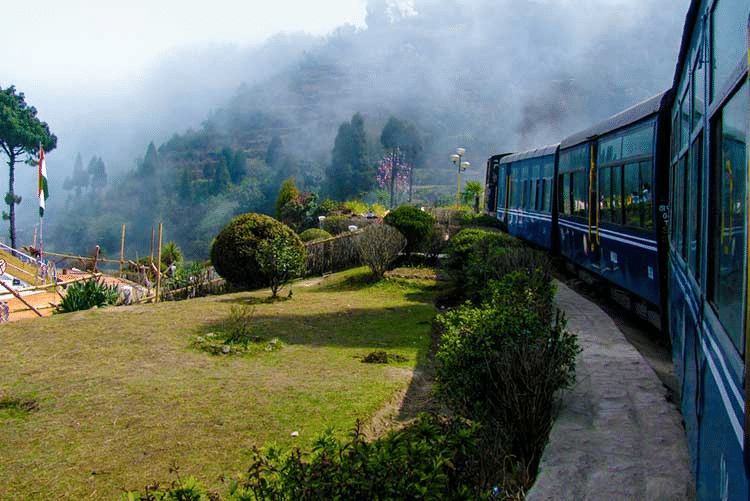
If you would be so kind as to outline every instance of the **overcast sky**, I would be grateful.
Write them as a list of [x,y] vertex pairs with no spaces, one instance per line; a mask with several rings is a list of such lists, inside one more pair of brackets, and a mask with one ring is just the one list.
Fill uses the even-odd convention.
[[106,92],[112,85],[138,76],[170,52],[188,46],[230,45],[252,46],[279,32],[304,32],[321,36],[345,24],[364,26],[367,0],[275,0],[262,2],[257,0],[169,0],[113,2],[97,0],[49,1],[30,0],[6,6],[0,19],[0,86],[16,85],[32,104],[50,89],[78,92],[83,88]]

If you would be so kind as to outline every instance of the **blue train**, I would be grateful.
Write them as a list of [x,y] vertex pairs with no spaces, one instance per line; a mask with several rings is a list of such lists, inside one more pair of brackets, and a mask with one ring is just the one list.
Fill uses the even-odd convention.
[[514,154],[495,155],[487,161],[485,208],[506,224],[508,232],[559,256],[580,274],[609,282],[617,297],[640,316],[670,333],[674,363],[681,385],[681,403],[699,499],[749,499],[748,481],[750,473],[750,413],[745,400],[750,382],[750,321],[748,239],[748,151],[750,2],[746,0],[692,0],[687,14],[672,88],[589,129],[563,139],[557,144]]

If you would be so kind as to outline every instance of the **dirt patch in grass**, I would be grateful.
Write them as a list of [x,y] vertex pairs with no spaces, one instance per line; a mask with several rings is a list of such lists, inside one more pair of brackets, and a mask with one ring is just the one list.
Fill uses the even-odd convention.
[[0,419],[5,418],[25,418],[31,413],[38,411],[41,408],[39,403],[36,399],[28,398],[4,396],[0,398]]
[[393,363],[406,362],[407,358],[401,355],[392,353],[388,353],[384,351],[376,351],[370,353],[362,358],[362,362],[365,363],[388,364],[389,362]]

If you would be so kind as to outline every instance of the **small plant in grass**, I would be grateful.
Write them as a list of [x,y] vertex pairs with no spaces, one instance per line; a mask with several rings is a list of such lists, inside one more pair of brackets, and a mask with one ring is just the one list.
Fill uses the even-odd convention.
[[57,312],[61,313],[65,313],[116,304],[119,297],[119,292],[116,285],[108,285],[102,281],[95,279],[91,279],[86,281],[73,283],[67,286],[65,294],[61,301],[57,307]]
[[30,413],[34,412],[39,410],[39,404],[37,400],[29,398],[24,398],[9,396],[2,396],[0,399],[0,419],[6,418],[15,419],[24,419],[28,417]]
[[407,361],[407,358],[401,355],[390,353],[390,354],[384,351],[376,351],[370,353],[361,359],[363,363],[371,363],[386,364],[390,362],[394,362],[398,363]]
[[224,325],[223,331],[213,332],[196,338],[194,345],[198,348],[216,355],[226,355],[277,351],[283,348],[283,343],[277,338],[268,340],[257,334],[257,329],[253,322],[254,310],[251,306],[245,305],[239,306],[233,305],[230,310],[230,315]]

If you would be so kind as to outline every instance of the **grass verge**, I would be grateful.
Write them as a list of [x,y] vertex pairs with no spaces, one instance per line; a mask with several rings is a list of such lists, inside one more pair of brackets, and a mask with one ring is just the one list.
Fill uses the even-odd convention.
[[[22,419],[0,418],[0,499],[116,499],[123,490],[143,489],[143,482],[170,482],[169,466],[178,466],[183,477],[193,475],[212,488],[222,490],[224,475],[232,475],[247,468],[246,450],[271,443],[284,447],[298,445],[307,450],[316,436],[330,428],[344,436],[358,418],[367,419],[397,392],[408,389],[414,369],[425,362],[433,315],[433,280],[392,280],[371,284],[363,268],[293,285],[294,295],[290,301],[263,302],[269,291],[245,292],[178,302],[101,309],[17,322],[0,326],[0,396],[34,395],[35,409]],[[238,355],[214,355],[195,348],[194,340],[225,325],[233,305],[253,304],[253,328],[265,337],[283,340],[282,350]],[[386,364],[361,363],[362,358],[375,351],[385,351],[397,361]]]

